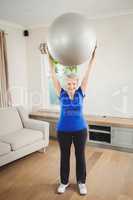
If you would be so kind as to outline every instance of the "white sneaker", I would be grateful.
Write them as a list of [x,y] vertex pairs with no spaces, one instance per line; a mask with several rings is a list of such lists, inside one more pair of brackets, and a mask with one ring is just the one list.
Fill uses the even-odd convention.
[[86,195],[87,193],[87,189],[85,184],[83,183],[78,183],[78,187],[80,195]]
[[63,184],[61,182],[57,190],[59,194],[60,193],[64,193],[66,190],[66,188],[70,185],[68,184]]

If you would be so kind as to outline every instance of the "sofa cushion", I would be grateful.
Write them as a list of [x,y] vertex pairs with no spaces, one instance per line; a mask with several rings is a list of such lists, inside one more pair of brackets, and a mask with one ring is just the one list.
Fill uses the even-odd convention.
[[8,154],[11,150],[11,148],[10,144],[4,143],[0,141],[0,156],[5,155],[3,154]]
[[8,134],[8,133],[12,134],[12,132],[16,131],[23,128],[23,126],[21,120],[21,119],[18,112],[16,108],[12,107],[8,107],[6,108],[0,108],[0,135]]
[[16,150],[22,147],[30,144],[33,143],[38,140],[43,139],[43,133],[40,131],[29,129],[23,128],[11,134],[10,133],[5,135],[0,135],[0,140],[6,143],[11,145],[11,149],[14,150]]

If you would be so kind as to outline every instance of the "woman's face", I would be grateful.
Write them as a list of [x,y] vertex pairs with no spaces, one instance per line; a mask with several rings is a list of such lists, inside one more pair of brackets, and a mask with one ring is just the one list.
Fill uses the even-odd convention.
[[77,88],[78,84],[78,79],[76,78],[67,78],[66,81],[66,88],[68,92],[73,93],[74,93]]

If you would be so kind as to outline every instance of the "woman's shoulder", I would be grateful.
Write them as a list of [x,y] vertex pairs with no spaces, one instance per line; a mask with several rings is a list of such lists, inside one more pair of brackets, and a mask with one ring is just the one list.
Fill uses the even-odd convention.
[[59,93],[59,98],[60,98],[64,95],[66,94],[66,90],[62,87],[61,86],[60,95]]
[[78,92],[83,96],[81,97],[85,97],[85,93],[83,91],[81,87],[81,85],[77,88],[77,92]]

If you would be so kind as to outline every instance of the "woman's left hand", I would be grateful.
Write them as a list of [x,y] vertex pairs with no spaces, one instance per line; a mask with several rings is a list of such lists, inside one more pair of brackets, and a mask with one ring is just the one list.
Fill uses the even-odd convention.
[[97,46],[97,42],[96,44],[92,54],[91,61],[92,62],[94,60],[96,52]]

